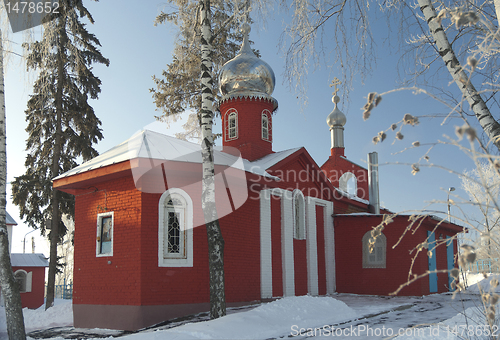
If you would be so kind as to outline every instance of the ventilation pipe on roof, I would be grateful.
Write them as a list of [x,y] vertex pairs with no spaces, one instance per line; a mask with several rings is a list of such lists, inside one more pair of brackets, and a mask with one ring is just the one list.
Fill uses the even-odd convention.
[[369,208],[371,213],[376,214],[380,214],[379,186],[378,169],[378,156],[377,152],[373,152],[368,154],[368,164],[369,198],[369,204],[370,204]]

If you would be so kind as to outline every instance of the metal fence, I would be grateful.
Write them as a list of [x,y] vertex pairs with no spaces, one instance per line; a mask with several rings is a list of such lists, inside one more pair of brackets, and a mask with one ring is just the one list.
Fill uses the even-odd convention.
[[73,284],[71,283],[67,283],[65,279],[64,278],[63,284],[59,285],[55,285],[55,298],[64,299],[72,299],[73,288]]
[[469,264],[467,266],[468,271],[474,273],[495,273],[499,272],[498,259],[486,259],[482,260],[476,260],[475,263]]

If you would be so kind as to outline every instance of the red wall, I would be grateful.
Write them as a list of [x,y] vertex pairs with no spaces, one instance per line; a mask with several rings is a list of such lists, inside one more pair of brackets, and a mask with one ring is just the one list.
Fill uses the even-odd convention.
[[368,170],[346,159],[339,154],[332,152],[332,156],[321,166],[321,168],[334,186],[338,188],[339,186],[339,181],[341,177],[344,173],[349,172],[353,173],[356,177],[357,181],[357,197],[367,200],[369,199],[368,178]]
[[[193,202],[194,219],[193,242],[193,267],[158,267],[158,205],[161,194],[143,193],[137,190],[131,177],[122,178],[99,184],[96,192],[87,193],[76,197],[76,205],[74,299],[74,304],[137,305],[150,305],[181,304],[209,302],[208,248],[206,231],[201,206],[201,183],[194,181],[187,170],[184,177],[178,177],[175,184],[188,192]],[[225,244],[225,256],[226,302],[254,301],[260,299],[260,217],[258,213],[260,201],[253,196],[234,212],[219,219]],[[113,257],[96,257],[96,228],[97,214],[106,211],[114,211]],[[148,183],[148,178],[142,178],[141,188],[151,188],[153,183]],[[226,189],[217,187],[216,198],[227,193]],[[199,171],[195,178],[201,178]],[[235,192],[232,197],[236,195],[244,193]]]
[[295,286],[295,296],[308,295],[307,268],[307,262],[306,243],[306,239],[302,240],[294,239],[293,243],[294,257],[294,264]]
[[[273,104],[270,100],[250,98],[238,98],[225,101],[220,105],[220,109],[222,120],[223,134],[225,134],[226,112],[232,108],[236,109],[238,113],[238,138],[230,141],[223,140],[223,144],[224,148],[228,146],[239,150],[243,158],[252,161],[268,154],[272,153],[272,141],[266,141],[262,139],[262,112],[266,109],[273,113]],[[269,122],[271,127],[270,132],[272,137],[272,116]]]
[[12,267],[13,273],[20,269],[24,270],[28,273],[32,272],[32,287],[31,292],[21,293],[22,308],[36,309],[44,304],[45,286],[45,267]]
[[[141,193],[135,189],[134,183],[131,177],[127,177],[98,184],[93,192],[76,195],[74,249],[74,281],[73,304],[100,304],[137,305],[141,304],[141,279],[140,275],[142,252],[140,244],[142,235],[141,224]],[[108,212],[114,211],[113,252],[113,257],[96,257],[96,230],[98,213]]]
[[326,264],[325,255],[324,224],[324,208],[320,206],[316,206],[316,215],[317,235],[317,253],[318,275],[318,291],[319,295],[326,295],[327,291],[326,286]]
[[[381,222],[381,216],[357,215],[359,216],[338,216],[334,217],[335,230],[337,291],[343,293],[386,295],[396,290],[399,286],[407,281],[412,259],[415,252],[409,253],[419,243],[424,241],[427,236],[427,230],[432,230],[435,225],[424,222],[416,231],[414,235],[409,231],[394,250],[392,246],[397,243],[409,223],[407,216],[396,217],[393,222],[386,226],[383,232],[387,239],[386,268],[362,268],[362,239],[365,233],[369,231]],[[398,295],[410,295],[417,296],[429,294],[429,278],[426,276],[404,288]],[[421,274],[428,270],[428,262],[427,251],[425,250],[417,256],[411,273]],[[446,248],[444,244],[437,247],[437,269],[446,269]],[[447,273],[438,274],[438,292],[448,292],[448,284]],[[451,236],[451,232],[439,229],[435,233]],[[416,223],[411,229],[416,229]]]

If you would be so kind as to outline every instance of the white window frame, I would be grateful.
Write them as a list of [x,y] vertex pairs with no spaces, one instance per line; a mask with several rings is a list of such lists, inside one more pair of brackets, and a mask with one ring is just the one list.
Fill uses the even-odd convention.
[[296,189],[293,193],[292,209],[294,237],[295,239],[304,240],[306,239],[306,228],[305,205],[305,198],[301,190]]
[[[177,188],[171,188],[164,192],[160,198],[159,203],[158,232],[158,267],[193,267],[193,204],[190,197],[184,190]],[[164,241],[168,227],[165,223],[165,213],[173,209],[180,214],[181,224],[181,241],[182,249],[180,253],[171,254],[165,253],[165,248],[166,244]],[[168,196],[176,197],[183,202],[183,206],[179,209],[175,209],[175,207],[167,207],[166,205]]]
[[[386,268],[386,263],[387,243],[386,236],[382,233],[378,236],[377,236],[376,240],[375,247],[372,253],[370,253],[369,248],[369,241],[372,236],[371,231],[367,231],[369,232],[365,233],[362,239],[363,264],[362,265],[363,268]],[[376,260],[374,261],[370,259],[370,256],[377,255],[377,248],[381,248],[382,258],[381,260]]]
[[[339,180],[339,189],[348,194],[352,196],[357,196],[357,190],[358,188],[356,175],[351,172],[346,172],[344,173],[343,173]],[[349,180],[353,180],[354,187],[353,188],[349,188]],[[348,190],[351,189],[353,190]]]
[[[32,291],[32,272],[29,272],[29,273],[22,269],[18,269],[14,274],[14,277],[17,281],[18,279],[23,280],[24,286],[24,288],[22,283],[19,288],[20,289],[20,293],[28,293]],[[21,278],[17,278],[18,274],[24,276]]]
[[[225,141],[229,141],[233,140],[238,139],[238,112],[234,109],[230,109],[226,112],[225,117],[226,117],[225,122]],[[235,124],[234,128],[231,128],[230,124],[230,120],[234,117],[234,120]],[[232,136],[231,132],[235,132]]]
[[[271,118],[271,114],[269,110],[266,109],[262,111],[261,126],[261,136],[262,140],[268,141],[271,142],[272,140],[272,135]],[[267,137],[263,134],[266,129],[267,131]],[[267,126],[265,130],[264,126],[264,120],[267,124],[266,123]]]
[[[107,212],[103,213],[99,213],[97,216],[97,223],[96,248],[96,257],[108,257],[113,256],[114,233],[114,212]],[[109,252],[103,253],[101,251],[101,246],[102,226],[103,228],[102,222],[104,218],[109,218],[107,217],[111,217],[111,231],[110,235],[111,241],[111,247]]]

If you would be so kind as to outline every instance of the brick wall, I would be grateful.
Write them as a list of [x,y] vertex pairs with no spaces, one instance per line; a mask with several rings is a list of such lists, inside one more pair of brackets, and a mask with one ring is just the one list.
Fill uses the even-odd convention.
[[326,284],[326,270],[325,247],[325,241],[324,220],[324,208],[320,206],[316,206],[317,245],[318,259],[318,291],[319,295],[326,295],[327,291]]
[[[265,110],[273,111],[273,104],[270,100],[251,98],[238,98],[225,101],[220,105],[220,110],[222,119],[223,135],[223,146],[236,148],[240,151],[243,158],[251,161],[262,157],[273,152],[272,149],[272,141],[267,141],[262,139],[262,112]],[[226,131],[226,112],[231,109],[235,109],[238,114],[238,138],[227,142],[225,137]],[[272,128],[272,117],[270,117],[270,127]]]
[[335,187],[339,188],[339,181],[341,177],[344,173],[349,172],[353,173],[356,177],[357,181],[357,197],[367,200],[369,199],[368,174],[367,169],[363,168],[357,164],[353,163],[342,157],[338,154],[334,154],[320,167],[325,173]]
[[[396,290],[399,286],[407,281],[414,251],[410,254],[417,244],[424,241],[427,236],[427,230],[432,230],[433,226],[425,222],[413,233],[409,232],[403,237],[398,246],[393,249],[393,245],[397,243],[409,223],[406,216],[396,217],[393,222],[386,226],[383,232],[387,239],[386,258],[386,268],[362,268],[362,241],[363,235],[381,222],[381,216],[338,216],[334,217],[336,246],[336,253],[337,291],[344,293],[387,295]],[[417,296],[429,294],[429,277],[424,277],[404,288],[398,295],[412,295]],[[413,265],[412,272],[416,274],[421,274],[428,270],[428,259],[426,249],[417,256]],[[437,269],[446,269],[446,248],[444,244],[437,248]],[[447,273],[438,275],[438,292],[448,291]],[[450,232],[438,230],[437,233],[452,236]],[[415,224],[412,229],[416,228]]]
[[30,274],[31,271],[32,279],[31,292],[27,292],[21,293],[22,308],[36,309],[44,304],[45,288],[45,267],[11,267],[14,273],[18,270],[23,270]]
[[[141,279],[140,274],[141,262],[141,250],[140,246],[141,230],[141,193],[136,190],[131,177],[126,177],[99,184],[95,191],[76,196],[75,225],[74,283],[73,304],[104,304],[137,305],[141,303],[140,299]],[[113,256],[109,257],[96,257],[97,215],[101,213],[114,211]]]
[[306,240],[302,240],[294,239],[293,245],[294,253],[294,258],[295,290],[295,295],[298,296],[303,295],[307,295],[308,291],[307,274],[307,259],[306,244]]

